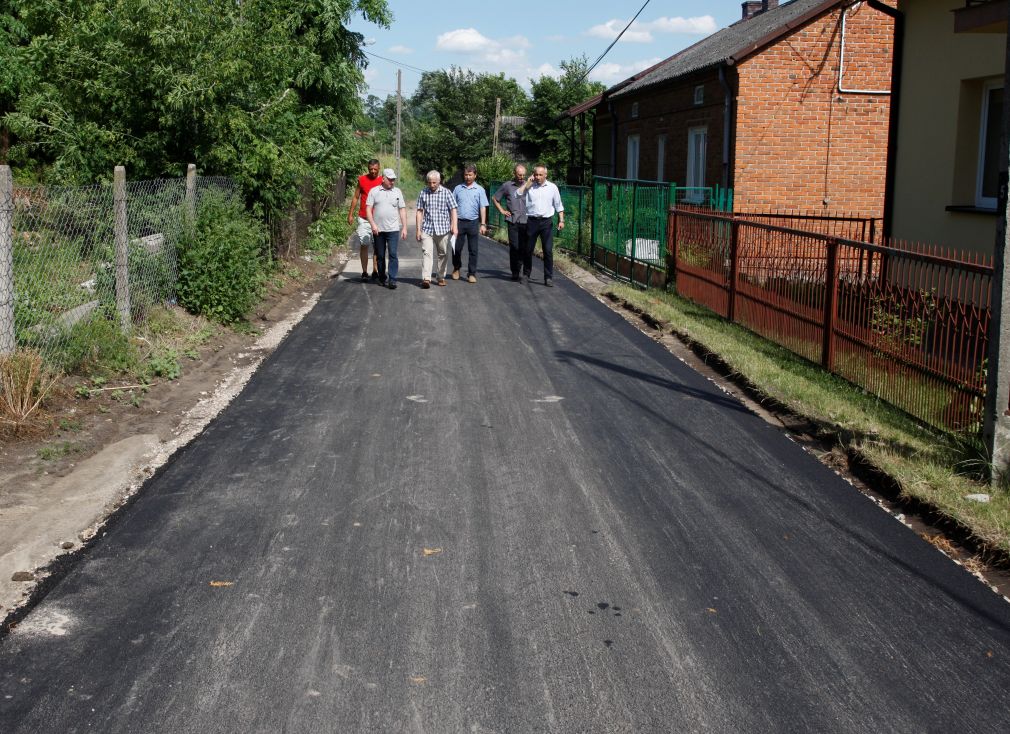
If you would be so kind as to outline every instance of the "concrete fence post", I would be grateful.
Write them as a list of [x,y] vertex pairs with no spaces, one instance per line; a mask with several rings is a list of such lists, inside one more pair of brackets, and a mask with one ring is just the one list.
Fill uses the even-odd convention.
[[187,231],[192,233],[195,227],[196,219],[196,164],[189,164],[187,168],[186,181],[185,204],[185,210],[187,219],[186,224]]
[[0,165],[0,356],[14,353],[16,346],[14,312],[13,245],[13,215],[14,209],[12,172],[8,165]]
[[121,327],[124,333],[129,333],[131,329],[131,314],[129,284],[128,255],[128,229],[125,167],[116,165],[114,173],[114,189],[113,193],[114,213],[115,277],[116,307],[120,317]]

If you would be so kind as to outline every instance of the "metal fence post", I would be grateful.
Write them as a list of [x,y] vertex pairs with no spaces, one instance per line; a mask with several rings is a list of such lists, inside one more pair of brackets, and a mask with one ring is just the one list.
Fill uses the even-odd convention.
[[632,184],[632,192],[631,201],[632,205],[631,218],[631,261],[629,270],[630,282],[635,284],[635,267],[637,259],[637,221],[636,221],[638,205],[638,185],[636,180]]
[[0,356],[14,353],[16,346],[16,340],[14,316],[13,249],[13,181],[10,167],[3,164],[0,168]]
[[833,371],[835,341],[834,337],[837,314],[838,279],[838,242],[836,238],[832,237],[827,240],[827,259],[825,293],[822,356],[821,363],[826,370]]
[[591,225],[590,234],[590,258],[589,256],[590,265],[595,267],[596,263],[596,232],[597,228],[596,221],[596,216],[599,209],[599,199],[597,183],[594,179],[593,186],[592,209],[590,215],[590,221]]
[[185,200],[186,204],[185,208],[187,219],[186,226],[188,231],[192,233],[195,227],[196,219],[196,164],[189,164],[187,167]]
[[668,213],[667,252],[667,271],[666,286],[675,281],[677,272],[677,229],[678,223],[677,210],[675,206],[670,206]]
[[[735,321],[735,316],[739,275],[739,222],[733,219],[730,223],[731,232],[730,245],[730,267],[729,300],[727,311],[727,319],[732,322]],[[713,221],[713,227],[717,224]]]
[[121,327],[124,333],[129,333],[131,325],[128,259],[128,237],[125,166],[116,166],[114,173],[114,189],[113,193],[114,213],[115,275],[116,306],[120,317]]

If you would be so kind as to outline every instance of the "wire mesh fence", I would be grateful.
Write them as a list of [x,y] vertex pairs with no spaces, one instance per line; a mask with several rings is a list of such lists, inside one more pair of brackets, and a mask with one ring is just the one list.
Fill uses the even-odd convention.
[[592,194],[592,262],[620,277],[645,286],[664,286],[666,278],[668,212],[670,207],[684,203],[707,210],[732,211],[733,191],[717,187],[682,187],[675,183],[596,177]]
[[0,170],[0,356],[25,348],[38,352],[52,369],[69,370],[89,351],[97,329],[115,328],[127,334],[154,306],[174,300],[177,277],[177,251],[188,220],[194,215],[199,197],[212,188],[237,195],[236,185],[227,179],[193,177],[188,198],[185,178],[126,182],[118,170],[115,182],[81,187],[40,186],[14,187],[8,169]]

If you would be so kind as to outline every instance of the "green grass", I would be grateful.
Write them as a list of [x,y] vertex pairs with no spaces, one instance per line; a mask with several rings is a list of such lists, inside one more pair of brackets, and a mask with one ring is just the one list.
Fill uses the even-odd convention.
[[[840,444],[895,480],[904,497],[921,501],[965,526],[982,542],[1010,554],[1010,492],[1005,481],[995,488],[976,479],[984,462],[978,440],[927,429],[891,405],[784,349],[678,296],[658,291],[640,291],[624,285],[614,285],[607,292],[668,325],[673,332],[718,356],[726,366],[760,393],[820,426],[825,433],[837,435]],[[966,499],[966,494],[991,493],[990,503],[979,503]]]
[[37,457],[45,461],[52,461],[60,459],[70,455],[78,453],[82,450],[81,447],[70,442],[58,442],[60,443],[48,444],[38,449]]

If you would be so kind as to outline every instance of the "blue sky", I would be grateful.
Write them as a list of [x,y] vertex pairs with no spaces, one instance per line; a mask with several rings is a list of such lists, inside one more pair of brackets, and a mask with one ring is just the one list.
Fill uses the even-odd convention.
[[[403,69],[403,93],[412,94],[421,75],[416,69],[433,70],[456,66],[480,72],[503,72],[529,89],[529,79],[560,72],[560,62],[585,53],[590,63],[598,57],[642,6],[645,0],[571,0],[510,3],[388,0],[395,20],[388,30],[357,18],[350,26],[371,43],[364,49],[371,54],[366,75],[370,93],[383,97],[396,91],[396,65],[375,55],[398,61]],[[741,3],[737,0],[651,0],[637,20],[591,74],[591,78],[611,85],[741,18]]]

